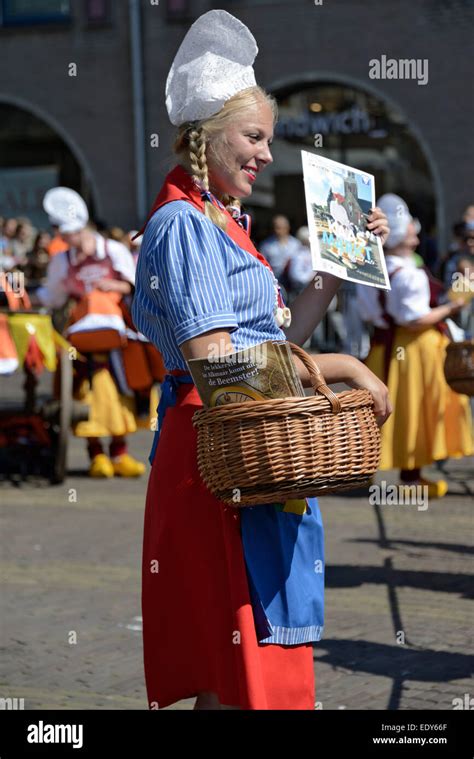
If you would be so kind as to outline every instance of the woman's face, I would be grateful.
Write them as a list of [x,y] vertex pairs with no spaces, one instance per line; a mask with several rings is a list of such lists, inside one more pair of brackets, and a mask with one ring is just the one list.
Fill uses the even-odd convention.
[[414,223],[410,222],[407,228],[407,232],[403,243],[405,248],[413,252],[419,246],[420,242],[416,231],[416,227]]
[[225,129],[224,137],[226,141],[222,145],[218,144],[215,149],[224,165],[216,160],[212,144],[208,150],[207,157],[210,190],[218,197],[226,193],[234,197],[240,198],[249,196],[252,191],[252,186],[259,171],[273,161],[269,146],[273,138],[273,115],[271,107],[267,103],[262,102],[237,117],[233,123]]
[[77,232],[69,233],[62,233],[62,237],[69,246],[77,249],[85,256],[94,255],[96,247],[94,234],[89,229],[85,228]]
[[51,241],[50,235],[47,233],[41,233],[38,238],[37,243],[37,248],[47,248]]
[[80,231],[76,232],[66,232],[60,233],[62,238],[66,244],[68,244],[70,247],[79,248],[81,244],[81,232]]

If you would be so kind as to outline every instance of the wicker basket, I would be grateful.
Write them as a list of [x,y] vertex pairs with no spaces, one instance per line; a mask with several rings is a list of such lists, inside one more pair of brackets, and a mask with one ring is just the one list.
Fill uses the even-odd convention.
[[444,371],[447,382],[455,392],[470,396],[474,396],[474,339],[461,342],[453,342],[448,345],[444,367]]
[[193,424],[198,431],[197,455],[200,474],[210,491],[220,500],[237,507],[256,505],[314,496],[365,485],[378,468],[380,453],[380,434],[373,410],[373,399],[367,390],[350,390],[335,394],[327,386],[316,364],[300,346],[289,343],[293,351],[307,367],[315,394],[311,397],[295,397],[238,403],[198,410],[193,416]]

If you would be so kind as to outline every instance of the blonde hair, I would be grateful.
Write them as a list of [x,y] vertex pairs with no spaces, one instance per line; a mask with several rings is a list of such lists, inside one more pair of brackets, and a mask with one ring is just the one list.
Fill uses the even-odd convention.
[[[173,152],[182,158],[182,164],[200,184],[204,189],[209,190],[209,182],[207,158],[207,150],[211,148],[215,161],[225,167],[225,160],[223,148],[227,147],[225,132],[225,127],[234,121],[236,116],[265,102],[271,107],[274,125],[278,118],[278,109],[275,97],[256,84],[238,93],[228,100],[219,112],[206,119],[190,122],[186,122],[179,126],[177,135],[173,145]],[[204,213],[212,222],[225,231],[228,219],[224,213],[209,200],[204,199]],[[225,207],[234,206],[240,207],[240,199],[225,194],[221,201]]]

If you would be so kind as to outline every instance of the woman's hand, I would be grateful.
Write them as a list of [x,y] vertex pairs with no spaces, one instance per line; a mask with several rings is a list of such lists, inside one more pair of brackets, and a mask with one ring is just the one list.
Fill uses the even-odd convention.
[[131,284],[123,280],[119,280],[104,278],[96,280],[94,286],[98,289],[107,292],[116,292],[124,294],[130,293],[131,289]]
[[449,312],[448,316],[457,314],[458,313],[469,303],[462,298],[460,298],[456,300],[451,302],[450,304],[445,304],[450,306],[449,307]]
[[393,410],[388,393],[388,389],[384,383],[364,364],[355,358],[351,370],[351,375],[345,379],[346,384],[355,389],[367,389],[372,395],[374,402],[374,412],[376,416],[378,425],[382,426]]
[[379,236],[383,246],[390,232],[387,218],[383,212],[379,207],[374,207],[368,216],[368,220],[367,228],[373,233]]

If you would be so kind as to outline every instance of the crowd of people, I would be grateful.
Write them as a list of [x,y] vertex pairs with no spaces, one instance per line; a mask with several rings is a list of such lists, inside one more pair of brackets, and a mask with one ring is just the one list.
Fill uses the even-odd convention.
[[[67,249],[67,245],[58,231],[57,226],[53,225],[48,229],[37,229],[27,217],[8,218],[0,216],[0,272],[18,271],[24,273],[26,285],[30,288],[38,287],[45,281],[49,262],[55,255]],[[140,246],[140,238],[133,240],[137,233],[136,229],[127,231],[117,226],[107,227],[101,224],[90,222],[92,227],[107,239],[111,239],[124,244],[131,253],[136,261]]]
[[[46,193],[43,204],[49,219],[49,230],[36,230],[27,218],[1,220],[0,252],[0,273],[18,273],[23,276],[23,289],[28,295],[28,307],[47,309],[52,315],[53,324],[79,353],[73,361],[73,398],[89,406],[88,417],[72,424],[73,434],[85,440],[90,463],[89,474],[93,477],[136,477],[146,472],[144,463],[136,460],[128,453],[127,436],[143,425],[148,428],[157,403],[156,383],[162,381],[164,369],[160,355],[134,328],[129,313],[140,241],[137,230],[125,231],[117,227],[106,229],[90,220],[86,204],[76,192],[68,188],[55,188]],[[10,308],[16,308],[9,297],[10,277],[2,280],[5,286],[0,296]],[[43,361],[37,351],[33,373],[40,373]],[[107,454],[104,447],[104,438],[110,438]],[[7,327],[1,339],[9,337]],[[24,361],[30,365],[28,350]],[[2,355],[8,351],[4,344]],[[71,208],[75,214],[69,218]]]
[[[292,236],[290,222],[286,216],[279,214],[273,217],[272,223],[273,229],[272,234],[264,239],[259,247],[271,265],[290,304],[314,277],[308,226],[301,226]],[[367,356],[370,344],[370,325],[362,317],[357,301],[357,286],[345,281],[330,304],[326,318],[318,327],[306,346],[314,347],[319,350],[338,350],[363,358]],[[428,269],[432,278],[437,280],[441,302],[447,298],[442,295],[451,289],[458,275],[474,289],[474,204],[466,207],[459,220],[452,227],[452,240],[445,255],[439,254],[435,246],[426,260],[417,252],[420,242],[419,237],[412,252],[417,265]],[[458,322],[471,335],[474,329],[474,313],[472,307],[459,314]],[[415,220],[416,230],[420,233],[420,223]]]
[[[45,281],[49,260],[65,249],[65,242],[54,225],[49,229],[36,229],[27,217],[5,218],[0,217],[0,272],[17,271],[24,273],[26,286],[34,291]],[[289,305],[314,277],[308,226],[301,226],[292,234],[290,219],[279,213],[273,216],[271,233],[260,242],[259,248],[270,264],[280,284],[284,298]],[[330,304],[326,317],[304,346],[322,351],[339,350],[364,359],[368,354],[370,342],[370,326],[362,318],[357,301],[357,286],[345,281]],[[474,287],[474,204],[469,204],[458,221],[452,225],[452,238],[445,255],[439,253],[435,244],[426,260],[414,249],[413,254],[418,266],[425,266],[439,283],[440,291],[448,292],[457,276],[461,276]],[[119,227],[89,222],[102,237],[122,243],[137,262],[141,241],[136,230],[127,231]],[[472,334],[474,330],[474,311],[472,307],[460,313],[457,320],[467,333]],[[416,221],[416,229],[420,233],[420,224]]]

